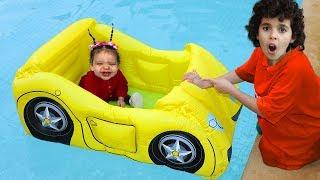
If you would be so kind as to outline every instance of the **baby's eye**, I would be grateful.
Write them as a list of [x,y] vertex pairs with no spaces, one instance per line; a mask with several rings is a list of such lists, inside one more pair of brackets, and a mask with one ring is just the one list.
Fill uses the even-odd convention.
[[97,63],[95,64],[101,66],[103,63]]

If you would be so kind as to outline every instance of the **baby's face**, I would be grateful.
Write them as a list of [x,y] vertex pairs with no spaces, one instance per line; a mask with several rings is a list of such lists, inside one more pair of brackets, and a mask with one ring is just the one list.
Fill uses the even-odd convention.
[[282,56],[286,54],[286,50],[289,45],[289,43],[293,42],[294,40],[292,36],[292,31],[289,19],[285,19],[281,22],[278,17],[274,17],[276,18],[262,18],[259,28],[257,39],[258,39],[263,52],[267,56],[270,61],[276,63]]
[[115,76],[117,74],[118,68],[118,64],[116,58],[112,53],[104,51],[102,51],[94,55],[93,61],[91,65],[90,64],[90,69],[93,71],[96,76],[104,80],[108,80]]

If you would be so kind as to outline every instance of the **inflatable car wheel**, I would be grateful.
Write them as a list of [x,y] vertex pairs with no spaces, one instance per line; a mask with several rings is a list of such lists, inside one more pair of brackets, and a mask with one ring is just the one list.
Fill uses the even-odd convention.
[[155,164],[163,164],[174,169],[186,171],[192,173],[196,172],[203,165],[204,159],[204,151],[199,141],[195,137],[190,134],[183,132],[173,131],[171,132],[166,132],[159,135],[154,138],[151,142],[149,148],[149,153],[150,157]]
[[24,116],[26,124],[30,131],[33,136],[40,139],[54,142],[58,142],[69,145],[73,132],[73,123],[69,116],[65,110],[61,105],[55,101],[48,98],[42,97],[40,98],[35,98],[28,102],[24,110]]

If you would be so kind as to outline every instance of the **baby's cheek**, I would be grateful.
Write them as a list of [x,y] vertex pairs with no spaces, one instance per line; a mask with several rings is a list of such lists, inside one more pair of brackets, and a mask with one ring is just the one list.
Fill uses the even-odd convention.
[[112,68],[116,71],[118,70],[118,67],[116,66]]

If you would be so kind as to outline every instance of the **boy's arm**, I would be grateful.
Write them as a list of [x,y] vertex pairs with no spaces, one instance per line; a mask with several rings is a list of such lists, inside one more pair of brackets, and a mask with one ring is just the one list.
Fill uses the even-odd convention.
[[237,99],[240,102],[245,106],[257,114],[257,115],[262,116],[262,115],[258,108],[257,103],[257,99],[246,94],[242,92],[236,88],[235,88],[230,91],[230,95]]
[[184,75],[184,80],[188,80],[187,81],[196,85],[199,87],[204,89],[214,87],[213,81],[214,81],[217,79],[224,79],[228,81],[233,84],[236,84],[244,81],[235,73],[235,71],[230,72],[223,75],[219,77],[215,78],[204,78],[200,77],[200,75],[195,71],[191,71],[193,72],[189,72]]
[[224,78],[219,78],[211,80],[212,83],[215,89],[216,88],[219,92],[223,93],[227,93],[234,97],[235,98],[240,102],[251,110],[258,114],[258,115],[262,116],[262,115],[258,108],[257,103],[257,99],[246,94],[242,92],[233,85],[230,81],[236,82],[237,78],[233,79],[235,77],[230,77],[232,78],[228,80]]
[[243,80],[237,75],[235,71],[230,71],[232,72],[229,72],[223,75],[216,78],[217,79],[221,79],[221,78],[225,79],[231,83],[233,84],[237,84],[241,82],[243,82]]

